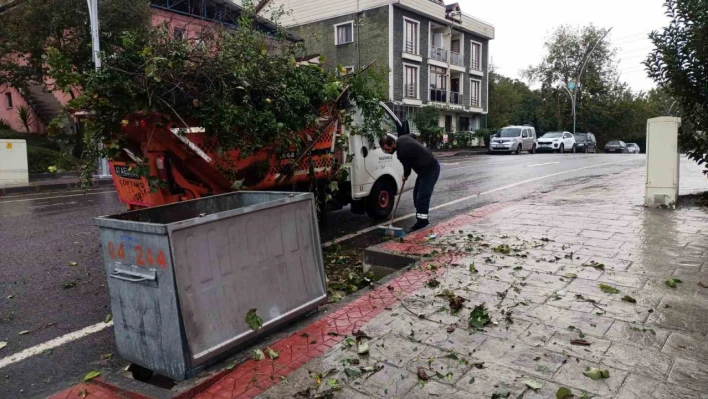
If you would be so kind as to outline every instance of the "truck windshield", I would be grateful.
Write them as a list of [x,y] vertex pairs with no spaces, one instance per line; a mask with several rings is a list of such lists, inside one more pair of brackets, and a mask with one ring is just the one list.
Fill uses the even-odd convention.
[[517,137],[521,135],[521,129],[519,128],[504,128],[499,132],[498,137]]

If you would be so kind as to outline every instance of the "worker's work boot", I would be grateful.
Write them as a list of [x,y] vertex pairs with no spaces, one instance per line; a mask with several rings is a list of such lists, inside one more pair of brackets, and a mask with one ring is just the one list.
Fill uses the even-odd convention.
[[416,217],[416,222],[411,228],[408,232],[413,232],[419,230],[428,226],[429,225],[428,216],[427,214],[417,214]]

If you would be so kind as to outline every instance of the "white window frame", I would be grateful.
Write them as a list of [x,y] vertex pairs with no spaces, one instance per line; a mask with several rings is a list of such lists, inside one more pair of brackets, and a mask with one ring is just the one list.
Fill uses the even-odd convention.
[[[349,44],[354,42],[354,20],[351,20],[333,25],[334,29],[334,39],[335,45],[340,45]],[[344,25],[349,25],[351,26],[352,34],[352,40],[349,42],[341,42],[343,43],[338,42],[338,28]]]
[[[482,62],[483,52],[483,44],[474,40],[470,40],[471,45],[470,52],[470,69],[474,71],[479,71],[481,72],[483,68]],[[480,49],[479,54],[479,59],[478,61],[479,69],[474,69],[473,66],[473,58],[475,54],[474,50],[474,46],[475,44],[479,45]]]
[[416,47],[417,53],[407,53],[410,54],[417,55],[421,55],[420,42],[420,21],[410,18],[403,16],[403,52],[406,53],[406,41],[407,37],[406,36],[407,32],[406,27],[406,22],[412,23],[416,25]]
[[418,65],[403,62],[403,90],[404,90],[402,98],[411,98],[405,96],[406,76],[406,68],[409,67],[416,69],[416,95],[415,99],[420,99],[420,66]]
[[[470,107],[480,108],[482,107],[481,94],[482,86],[482,82],[480,79],[470,78]],[[473,104],[472,102],[473,94],[473,86],[472,81],[478,82],[478,93],[475,94],[477,94],[478,104]]]
[[354,73],[355,71],[355,66],[351,65],[353,66],[342,66],[342,67],[345,71],[345,73],[343,74],[339,71],[338,70],[338,75],[341,76],[348,76]]
[[6,109],[13,109],[14,107],[14,103],[11,92],[6,92],[4,96],[5,98],[5,105]]

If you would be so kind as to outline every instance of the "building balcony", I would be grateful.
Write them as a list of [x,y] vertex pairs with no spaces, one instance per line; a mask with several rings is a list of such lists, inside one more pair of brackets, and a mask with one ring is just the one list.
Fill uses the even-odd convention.
[[429,58],[435,60],[442,62],[448,62],[448,50],[438,47],[434,46],[430,46],[429,51]]
[[463,101],[463,97],[461,93],[456,92],[443,89],[438,89],[431,88],[429,91],[429,102],[448,103],[458,105],[462,105]]
[[460,53],[450,51],[450,63],[454,65],[464,67],[464,55]]
[[481,106],[480,99],[476,96],[472,95],[474,96],[471,96],[471,107],[480,108]]
[[403,90],[403,94],[404,98],[415,99],[417,98],[417,89],[416,85],[404,85]]
[[479,60],[472,60],[471,62],[470,69],[474,71],[481,71],[481,66]]

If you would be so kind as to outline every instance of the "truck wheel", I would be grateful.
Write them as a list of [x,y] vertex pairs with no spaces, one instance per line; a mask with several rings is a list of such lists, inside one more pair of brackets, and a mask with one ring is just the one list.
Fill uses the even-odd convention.
[[395,184],[385,180],[379,180],[375,182],[367,199],[367,207],[366,212],[372,219],[379,220],[386,219],[392,211],[394,206],[396,193]]

